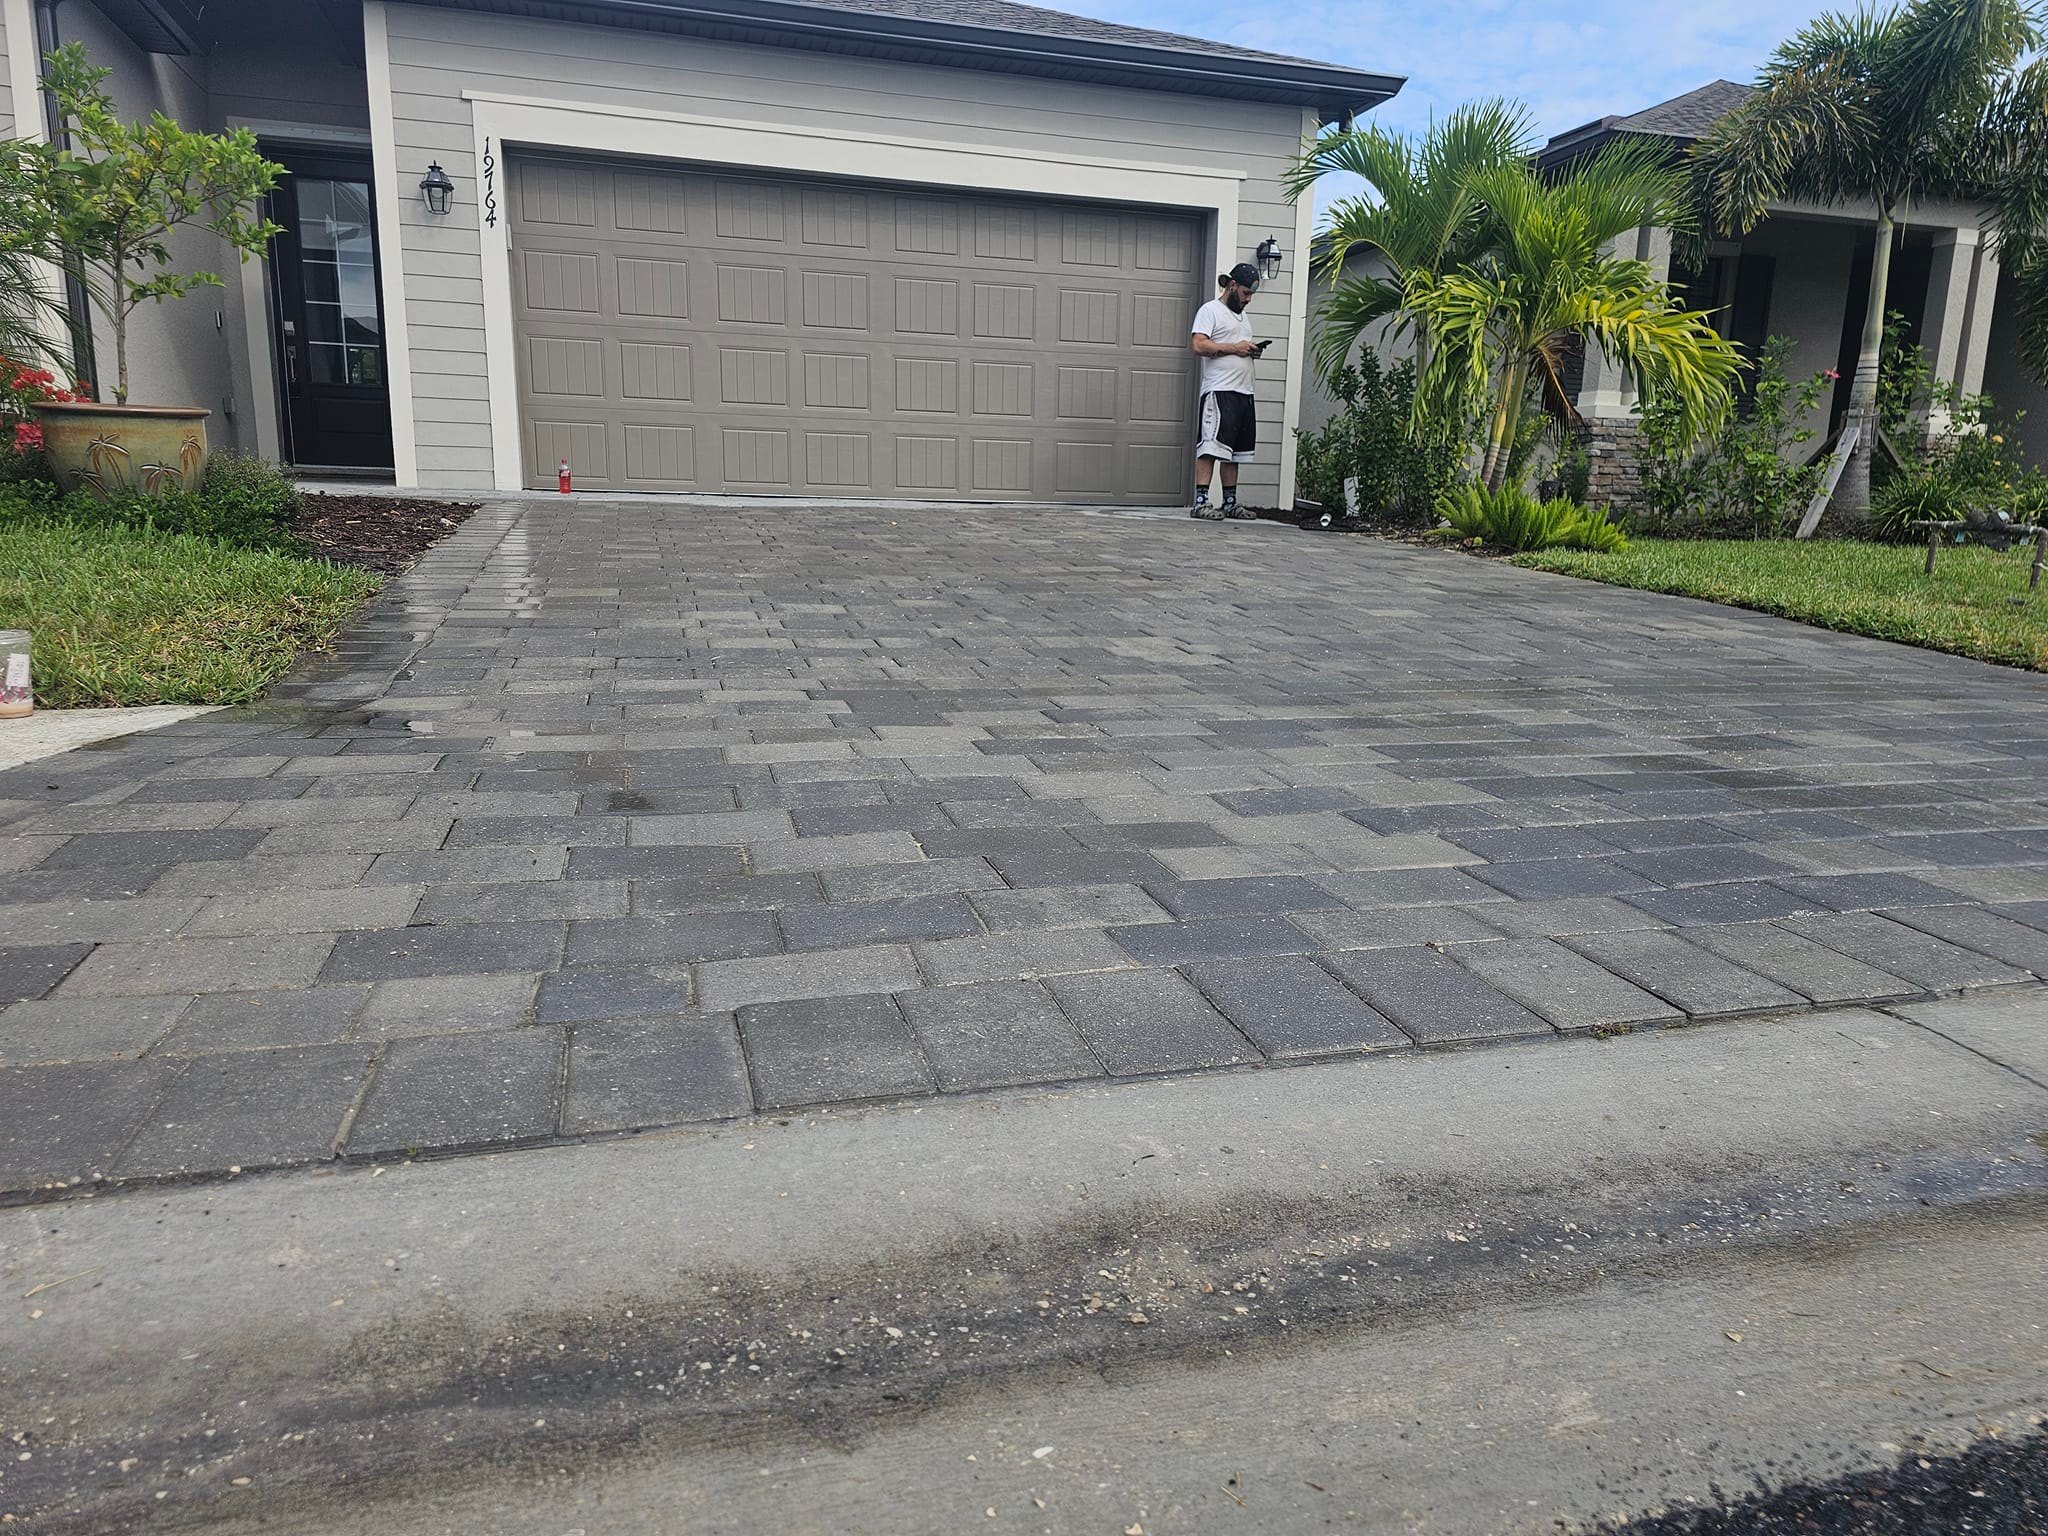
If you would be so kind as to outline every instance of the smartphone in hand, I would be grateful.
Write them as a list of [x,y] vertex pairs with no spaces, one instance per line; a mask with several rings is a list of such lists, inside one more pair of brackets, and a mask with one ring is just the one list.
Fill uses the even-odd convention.
[[1255,356],[1263,356],[1268,347],[1272,344],[1271,339],[1260,340],[1253,343]]

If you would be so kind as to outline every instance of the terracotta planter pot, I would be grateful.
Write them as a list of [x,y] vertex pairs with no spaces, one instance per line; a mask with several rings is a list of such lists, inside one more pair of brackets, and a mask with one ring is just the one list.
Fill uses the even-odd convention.
[[209,453],[206,426],[210,411],[205,408],[83,403],[43,403],[34,407],[43,434],[44,450],[59,488],[67,493],[83,487],[105,498],[131,493],[158,495],[174,490],[196,491],[203,485]]

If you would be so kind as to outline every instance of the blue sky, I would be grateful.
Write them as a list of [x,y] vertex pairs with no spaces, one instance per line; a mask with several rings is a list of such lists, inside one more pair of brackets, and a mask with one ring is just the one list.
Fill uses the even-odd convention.
[[1038,0],[1048,5],[1112,20],[1408,76],[1409,84],[1374,116],[1392,128],[1417,129],[1463,99],[1496,95],[1523,99],[1533,110],[1544,137],[1610,113],[1629,113],[1721,77],[1747,81],[1776,44],[1824,9],[1850,9],[1846,0],[1830,5],[1811,0],[1714,0],[1696,7],[1630,0],[1298,0],[1239,9],[1199,7],[1186,0]]

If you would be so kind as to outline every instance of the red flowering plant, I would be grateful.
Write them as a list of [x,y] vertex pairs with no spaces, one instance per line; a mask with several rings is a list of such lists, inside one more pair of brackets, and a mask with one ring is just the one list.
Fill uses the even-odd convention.
[[83,383],[72,389],[61,387],[52,371],[0,355],[0,447],[17,455],[39,453],[43,447],[41,428],[33,418],[33,407],[39,403],[76,401],[87,391]]

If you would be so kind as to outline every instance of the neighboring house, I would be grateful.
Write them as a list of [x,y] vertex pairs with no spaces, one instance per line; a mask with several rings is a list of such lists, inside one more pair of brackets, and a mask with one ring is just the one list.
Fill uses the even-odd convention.
[[[1194,393],[1189,321],[1219,272],[1272,236],[1283,260],[1254,315],[1277,344],[1260,365],[1261,460],[1244,474],[1249,501],[1289,498],[1302,379],[1310,202],[1289,203],[1281,179],[1307,133],[1385,101],[1400,79],[988,0],[446,0],[0,0],[0,127],[38,133],[37,42],[82,40],[132,117],[160,108],[190,126],[248,125],[291,171],[272,212],[286,228],[270,259],[236,272],[197,235],[181,248],[229,283],[136,316],[136,399],[212,406],[216,441],[304,466],[385,470],[400,484],[452,488],[552,487],[565,458],[580,488],[953,499],[1180,503],[1190,487]],[[451,209],[429,212],[419,185],[437,163],[454,183]]]
[[[1832,368],[1841,376],[1806,423],[1815,433],[1802,452],[1816,452],[1846,412],[1865,311],[1873,238],[1874,209],[1785,204],[1741,239],[1713,242],[1702,271],[1675,264],[1669,232],[1646,228],[1623,246],[1675,282],[1693,305],[1714,312],[1718,328],[1753,356],[1769,336],[1783,336],[1794,344],[1787,368],[1795,382]],[[1968,394],[1990,392],[2002,415],[2024,411],[2019,440],[2029,460],[2048,463],[2048,395],[2025,371],[2018,357],[2011,305],[1980,207],[1929,200],[1904,211],[1890,275],[1888,307],[1905,315],[1913,338],[1925,348],[1936,375]],[[1537,158],[1544,168],[1560,167],[1624,135],[1662,138],[1680,153],[1747,97],[1750,88],[1724,79],[1628,116],[1606,117],[1551,139]],[[1625,378],[1595,353],[1582,360],[1576,400],[1597,452],[1621,449],[1632,429],[1634,398]],[[1329,394],[1311,372],[1304,424],[1314,426],[1330,414]]]

